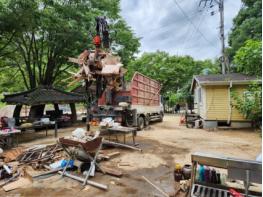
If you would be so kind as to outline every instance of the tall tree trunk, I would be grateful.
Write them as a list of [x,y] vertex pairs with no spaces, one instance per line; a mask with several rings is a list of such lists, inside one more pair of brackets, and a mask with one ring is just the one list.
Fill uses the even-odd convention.
[[53,78],[52,80],[52,78],[55,67],[55,63],[53,59],[51,57],[48,61],[46,68],[45,74],[44,78],[43,85],[52,85]]

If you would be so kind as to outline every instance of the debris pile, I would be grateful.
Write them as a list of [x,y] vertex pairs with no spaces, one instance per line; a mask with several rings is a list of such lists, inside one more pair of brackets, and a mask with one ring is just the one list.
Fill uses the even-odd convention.
[[25,166],[23,166],[17,161],[16,161],[19,156],[23,153],[23,149],[21,148],[16,148],[18,149],[14,149],[6,151],[1,154],[0,163],[0,187],[2,187],[6,192],[14,189],[23,187],[24,186],[32,183],[32,180],[26,171]]
[[[59,139],[56,144],[46,145],[37,145],[27,148],[23,148],[19,147],[5,151],[0,156],[0,187],[3,187],[5,191],[9,191],[15,189],[24,187],[25,185],[32,184],[33,180],[38,178],[58,174],[68,177],[81,182],[85,185],[87,184],[105,190],[109,189],[107,185],[90,180],[90,177],[96,176],[96,172],[101,172],[101,173],[117,177],[121,177],[122,173],[119,169],[113,168],[103,164],[104,161],[108,161],[116,156],[120,155],[120,152],[109,152],[101,149],[103,145],[104,141],[99,132],[89,136],[86,131],[80,128],[78,128],[73,131],[71,135]],[[28,169],[33,170],[33,174],[27,172]]]
[[18,156],[16,159],[18,161],[22,164],[27,164],[31,165],[34,169],[43,168],[43,165],[46,164],[51,163],[62,157],[61,153],[59,152],[63,150],[62,149],[59,144],[53,144],[55,145],[43,146],[35,146],[28,149]]
[[95,51],[90,50],[92,51],[85,50],[80,54],[78,58],[69,58],[68,61],[74,63],[79,64],[80,67],[78,72],[73,74],[74,81],[73,81],[68,85],[70,86],[77,82],[81,81],[82,80],[92,81],[96,80],[98,76],[103,76],[106,80],[107,88],[114,89],[118,89],[121,84],[120,79],[127,71],[123,66],[120,61],[120,57],[119,57],[107,52],[104,52],[100,49],[95,49]]

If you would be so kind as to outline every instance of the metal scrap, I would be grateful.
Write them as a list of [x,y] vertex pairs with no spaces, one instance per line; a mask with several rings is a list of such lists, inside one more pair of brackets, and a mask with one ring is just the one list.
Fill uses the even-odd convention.
[[138,148],[134,146],[129,145],[121,143],[113,142],[108,140],[104,140],[103,143],[104,146],[108,146],[119,147],[126,148],[139,151],[142,152],[142,149]]
[[59,144],[56,144],[52,145],[35,149],[30,149],[19,155],[18,159],[16,160],[23,164],[32,164],[37,163],[44,164],[42,163],[52,162],[60,156],[56,156],[56,153],[63,150],[60,146]]

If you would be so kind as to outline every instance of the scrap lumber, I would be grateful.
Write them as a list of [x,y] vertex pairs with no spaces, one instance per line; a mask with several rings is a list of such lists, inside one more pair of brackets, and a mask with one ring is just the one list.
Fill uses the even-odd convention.
[[120,155],[120,152],[111,152],[113,153],[109,153],[108,152],[107,157],[109,157],[109,159],[115,158],[115,157]]
[[16,160],[16,159],[23,151],[23,149],[21,148],[14,148],[16,149],[12,149],[4,152],[2,155],[4,158],[4,162],[8,163],[8,162]]
[[13,181],[14,181],[19,177],[20,173],[19,172],[17,173],[7,180],[5,180],[2,184],[1,182],[0,187],[2,187],[7,184]]
[[84,63],[84,61],[78,58],[76,58],[68,57],[68,62],[75,63],[80,65]]
[[22,177],[19,178],[19,179],[4,186],[3,187],[4,191],[7,191],[5,192],[9,191],[19,188],[26,186],[32,183],[30,179]]
[[[104,166],[100,166],[101,170],[102,170],[107,174],[112,176],[119,177],[120,177],[124,174],[119,170],[115,169]],[[100,170],[99,168],[96,170]]]
[[98,155],[98,159],[96,160],[101,161],[107,160],[106,161],[116,157],[117,156],[121,155],[120,154],[120,152],[115,152],[111,153],[107,153],[109,154],[101,153]]

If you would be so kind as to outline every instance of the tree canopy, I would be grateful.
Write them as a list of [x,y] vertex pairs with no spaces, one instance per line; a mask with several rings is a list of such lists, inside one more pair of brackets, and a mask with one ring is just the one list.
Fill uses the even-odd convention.
[[258,76],[261,77],[262,71],[262,56],[261,58],[262,50],[262,43],[261,41],[253,40],[247,40],[244,46],[239,49],[234,57],[234,62],[237,67],[237,71],[245,74]]
[[132,78],[131,77],[135,71],[137,71],[142,73],[150,77],[159,81],[162,85],[162,94],[172,97],[172,93],[173,94],[178,92],[177,98],[181,94],[188,92],[193,75],[197,75],[202,73],[205,70],[210,73],[219,73],[219,64],[210,60],[198,61],[189,56],[181,56],[169,55],[167,52],[158,51],[154,53],[145,53],[139,58],[134,61],[130,62],[128,69],[128,78]]
[[34,88],[40,84],[47,85],[51,85],[55,83],[59,85],[62,75],[68,74],[65,71],[72,68],[73,65],[67,63],[67,57],[73,57],[78,55],[86,48],[93,48],[92,43],[92,39],[95,34],[95,17],[100,16],[105,16],[109,19],[109,23],[112,28],[110,32],[111,41],[114,47],[112,48],[114,52],[120,55],[126,64],[133,59],[133,55],[138,51],[139,41],[133,34],[131,30],[122,19],[119,14],[120,10],[119,5],[119,0],[105,0],[101,1],[91,0],[84,1],[78,0],[5,0],[0,1],[0,31],[1,35],[0,44],[0,66],[2,70],[7,69],[12,69],[14,73],[18,71],[27,89]]
[[246,41],[249,39],[257,40],[261,40],[262,34],[262,1],[260,0],[242,0],[243,6],[236,17],[234,18],[233,23],[233,27],[229,35],[229,44],[230,48],[227,50],[229,54],[231,61],[238,50],[240,47],[244,46]]
[[241,96],[236,92],[232,92],[231,97],[233,98],[232,103],[233,106],[238,109],[239,112],[244,115],[244,117],[248,119],[254,121],[252,122],[256,125],[253,125],[258,127],[262,125],[262,89],[261,84],[253,83],[247,88],[247,91]]

